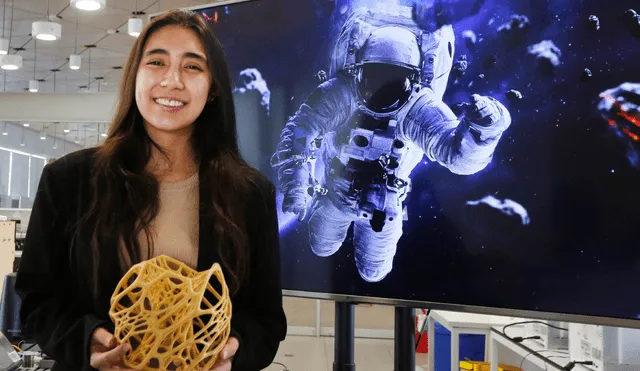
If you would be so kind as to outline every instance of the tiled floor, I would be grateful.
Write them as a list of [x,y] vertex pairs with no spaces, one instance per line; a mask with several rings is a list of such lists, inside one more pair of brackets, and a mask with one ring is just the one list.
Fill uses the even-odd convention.
[[[334,337],[319,337],[289,336],[281,345],[275,361],[285,365],[286,368],[275,363],[264,370],[271,371],[281,371],[285,370],[296,371],[332,371],[334,356]],[[362,339],[358,338],[355,342],[355,359],[357,371],[393,371],[393,340],[373,339]],[[419,353],[416,357],[416,370],[426,371],[427,356]]]

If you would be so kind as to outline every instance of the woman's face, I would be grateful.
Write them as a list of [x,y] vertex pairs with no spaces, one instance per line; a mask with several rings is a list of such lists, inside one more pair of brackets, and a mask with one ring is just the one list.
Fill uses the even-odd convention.
[[202,111],[208,99],[210,87],[210,73],[208,69],[205,50],[196,33],[189,29],[178,26],[167,26],[158,30],[152,35],[147,40],[137,72],[135,97],[137,106],[144,120],[147,131],[158,133],[177,133],[190,132],[193,124]]

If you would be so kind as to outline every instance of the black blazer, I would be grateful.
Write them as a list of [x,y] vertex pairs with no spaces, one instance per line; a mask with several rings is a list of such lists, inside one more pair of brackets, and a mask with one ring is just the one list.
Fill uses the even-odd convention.
[[[91,333],[101,326],[113,331],[114,326],[109,317],[110,297],[121,277],[116,248],[102,258],[114,263],[112,272],[103,278],[101,294],[95,300],[89,289],[87,273],[73,268],[77,262],[91,261],[88,238],[79,238],[75,243],[76,254],[70,255],[71,238],[70,229],[86,209],[90,199],[90,166],[95,149],[85,149],[67,155],[45,166],[39,185],[28,226],[21,263],[17,274],[16,289],[21,299],[21,319],[27,334],[31,335],[45,353],[57,362],[53,370],[67,371],[94,370],[89,366]],[[241,288],[232,299],[232,335],[238,337],[241,345],[234,359],[233,371],[256,371],[265,368],[273,361],[281,341],[285,338],[287,325],[282,303],[280,271],[278,227],[274,186],[267,179],[258,179],[256,188],[247,205],[249,237],[251,260],[250,283]],[[211,244],[214,231],[212,219],[203,217],[201,212],[200,223],[199,255],[197,269],[201,271],[208,269],[217,259]],[[81,231],[81,235],[88,236],[88,231]]]

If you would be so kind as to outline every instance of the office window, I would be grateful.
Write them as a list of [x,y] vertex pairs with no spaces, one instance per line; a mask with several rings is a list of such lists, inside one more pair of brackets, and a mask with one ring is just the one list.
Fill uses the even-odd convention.
[[[10,152],[5,150],[0,150],[0,195],[8,196],[10,173]],[[4,206],[0,205],[0,207],[7,207],[9,206]]]
[[32,157],[31,158],[30,170],[29,185],[29,198],[32,202],[35,198],[35,197],[43,170],[45,164],[45,160],[40,158]]
[[20,208],[22,203],[22,198],[28,199],[29,187],[29,157],[30,156],[14,152],[12,153],[11,174],[11,184],[10,195],[12,199],[12,208]]

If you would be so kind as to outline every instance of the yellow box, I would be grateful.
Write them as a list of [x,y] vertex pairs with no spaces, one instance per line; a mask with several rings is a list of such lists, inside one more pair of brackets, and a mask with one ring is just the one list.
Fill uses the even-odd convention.
[[460,370],[469,371],[490,371],[490,364],[485,362],[469,361],[464,360],[466,361],[460,361]]
[[[460,371],[490,371],[490,363],[485,362],[473,361],[468,361],[460,361]],[[509,365],[499,364],[497,369],[500,371],[523,371],[521,368]]]

